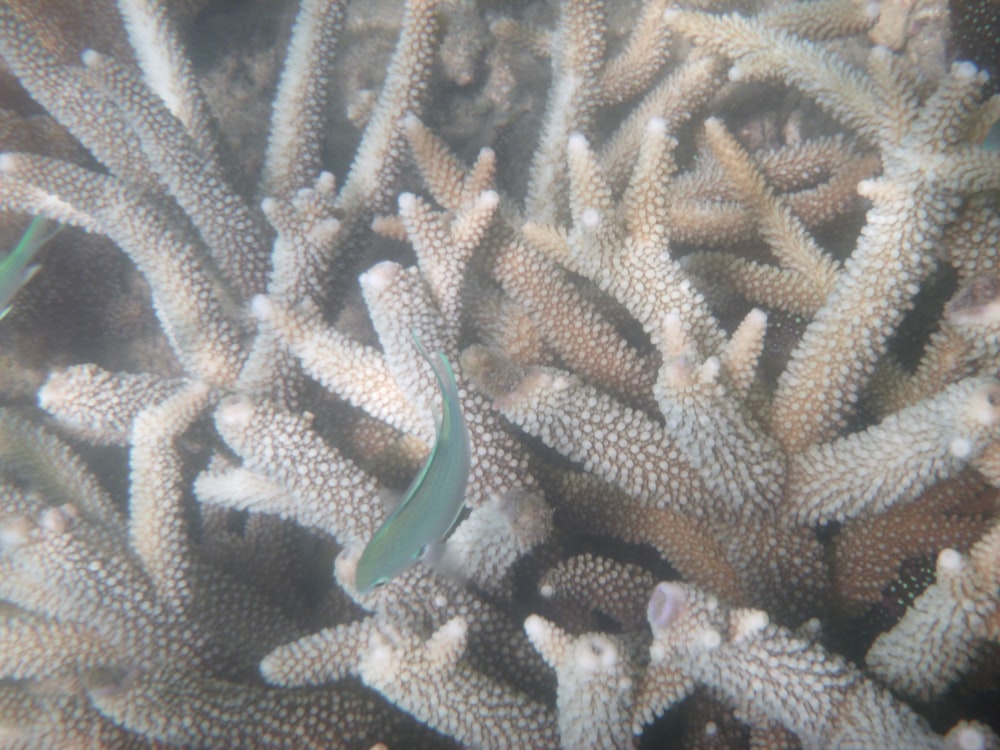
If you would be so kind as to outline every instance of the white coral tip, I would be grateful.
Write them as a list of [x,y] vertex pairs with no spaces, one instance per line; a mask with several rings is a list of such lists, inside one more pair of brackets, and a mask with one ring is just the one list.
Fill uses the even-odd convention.
[[573,382],[572,378],[565,374],[558,374],[552,378],[550,387],[553,392],[558,392],[566,390],[572,386]]
[[416,198],[414,194],[410,192],[402,192],[398,198],[398,206],[401,213],[408,213],[412,211],[416,205]]
[[25,544],[29,541],[31,532],[35,527],[31,521],[22,517],[11,519],[0,524],[0,552],[7,552],[15,549]]
[[400,271],[400,266],[392,261],[382,261],[373,266],[367,271],[361,274],[359,279],[362,287],[369,291],[380,292],[385,290],[391,283]]
[[248,426],[254,414],[254,406],[250,399],[242,396],[236,396],[225,400],[219,405],[216,415],[218,423],[222,428],[237,429],[242,429]]
[[660,116],[653,116],[646,122],[645,129],[646,133],[652,135],[662,135],[666,133],[667,126],[664,118]]
[[43,410],[52,412],[67,401],[72,395],[71,380],[68,371],[51,373],[37,393],[37,405]]
[[39,516],[38,523],[38,527],[54,535],[60,535],[66,533],[69,529],[73,519],[59,508],[51,507],[42,511]]
[[464,617],[457,615],[444,624],[438,632],[445,636],[452,641],[457,641],[465,638],[468,630],[468,625]]
[[966,81],[970,81],[974,79],[978,73],[978,69],[976,65],[969,61],[959,61],[953,64],[952,69],[953,75],[960,80]]
[[545,619],[537,615],[530,615],[525,619],[524,628],[526,635],[534,642],[544,637],[547,630],[547,623]]
[[964,565],[963,556],[956,550],[949,548],[944,548],[938,555],[936,568],[939,573],[952,572],[956,572],[962,569]]
[[0,172],[12,172],[16,170],[19,162],[19,158],[16,154],[10,153],[0,153]]
[[252,298],[250,306],[251,313],[258,322],[270,322],[274,316],[274,306],[271,300],[265,294],[257,294]]
[[485,190],[477,196],[476,203],[476,207],[480,209],[493,209],[499,204],[499,194],[494,190]]
[[317,245],[325,245],[332,241],[340,231],[341,227],[340,221],[335,218],[328,218],[316,222],[310,230],[308,234],[310,241]]
[[766,612],[759,610],[750,610],[740,614],[735,623],[735,631],[733,640],[737,642],[743,642],[748,640],[752,637],[766,628],[769,623],[769,618]]
[[954,457],[961,460],[967,459],[973,453],[973,444],[968,438],[960,437],[956,437],[950,441],[948,448],[949,453]]
[[699,383],[709,384],[717,382],[718,376],[721,369],[721,362],[717,357],[713,356],[707,358],[699,369],[698,376]]
[[372,668],[380,672],[391,664],[392,658],[392,647],[386,642],[380,639],[380,641],[370,645],[369,662]]
[[664,336],[668,336],[675,337],[683,335],[683,326],[681,316],[676,312],[671,312],[663,316],[661,326]]
[[402,126],[407,130],[412,130],[419,127],[422,124],[420,118],[415,114],[411,112],[407,112],[403,117],[401,121]]
[[983,731],[977,727],[971,726],[965,726],[955,731],[949,732],[947,738],[949,747],[957,748],[957,750],[986,750],[987,746],[987,740]]
[[714,650],[722,643],[722,635],[716,629],[709,628],[702,632],[699,639],[700,642],[703,647],[708,650]]
[[320,172],[315,183],[315,189],[319,192],[329,195],[335,192],[336,186],[336,179],[333,173],[325,170]]
[[761,329],[765,327],[767,322],[767,313],[759,308],[752,308],[748,314],[744,317],[744,322],[752,326],[757,329]]
[[864,179],[858,182],[857,187],[857,193],[862,197],[871,197],[873,194],[878,184],[877,180],[873,178],[868,179]]

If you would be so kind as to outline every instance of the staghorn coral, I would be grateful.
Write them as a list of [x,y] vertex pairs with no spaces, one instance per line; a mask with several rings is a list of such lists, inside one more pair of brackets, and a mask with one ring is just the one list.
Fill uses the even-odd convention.
[[[246,95],[237,74],[223,86],[184,49],[192,12],[212,28],[213,3],[100,2],[101,37],[71,19],[72,5],[0,3],[0,59],[24,91],[12,96],[0,159],[0,207],[12,214],[41,214],[113,241],[139,272],[161,331],[134,328],[124,351],[143,351],[141,374],[54,350],[35,405],[11,403],[0,415],[0,746],[199,747],[629,747],[672,730],[692,747],[996,747],[972,700],[991,694],[999,624],[996,551],[1000,397],[995,309],[1000,157],[977,146],[1000,112],[971,63],[904,65],[917,51],[893,19],[901,4],[837,0],[701,10],[587,0],[527,5],[505,18],[497,8],[420,0],[356,7],[337,0],[304,0],[279,14],[289,34],[266,133],[237,136],[266,144],[262,162],[218,136],[214,117],[239,128],[223,94]],[[353,586],[360,553],[432,446],[441,393],[413,338],[452,361],[471,448],[465,515],[441,550],[364,595]],[[936,581],[901,604],[890,599],[894,579],[937,559]],[[222,69],[268,71],[268,45],[234,52]],[[398,35],[382,81],[360,62]],[[4,325],[35,331],[30,296]],[[774,335],[781,317],[800,316],[800,336]],[[39,117],[52,137],[24,137]],[[541,117],[515,114],[544,99]]]

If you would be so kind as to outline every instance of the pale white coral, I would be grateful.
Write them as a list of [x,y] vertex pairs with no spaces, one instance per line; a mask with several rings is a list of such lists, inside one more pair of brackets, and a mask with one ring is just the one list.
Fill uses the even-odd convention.
[[[27,92],[73,133],[101,165],[22,153],[0,155],[0,203],[109,235],[136,263],[176,363],[140,376],[80,365],[52,374],[38,402],[78,439],[129,448],[129,480],[105,491],[68,446],[19,414],[0,413],[0,706],[16,740],[50,747],[90,741],[222,746],[404,744],[549,747],[632,747],[635,733],[703,685],[716,702],[679,706],[706,743],[749,730],[752,744],[989,748],[996,740],[981,726],[960,722],[946,739],[839,656],[818,647],[816,628],[786,629],[862,590],[870,602],[908,557],[939,558],[937,580],[868,656],[877,679],[931,700],[968,670],[982,642],[996,638],[995,528],[963,555],[998,511],[980,477],[998,478],[997,336],[986,292],[964,309],[958,293],[923,352],[898,363],[892,346],[908,310],[948,263],[964,288],[996,271],[998,159],[975,144],[997,103],[980,103],[985,78],[966,62],[923,82],[862,35],[876,21],[870,5],[840,0],[780,4],[753,17],[670,10],[651,0],[637,14],[594,0],[561,3],[554,32],[475,22],[480,9],[409,0],[400,13],[330,0],[302,0],[274,101],[260,194],[250,199],[205,118],[205,100],[165,2],[121,0],[127,33],[105,45],[19,1],[0,6],[0,54]],[[434,443],[441,394],[418,346],[449,359],[472,450],[465,516],[435,555],[364,595],[354,586],[358,557],[386,513],[382,500],[409,482]],[[334,153],[351,134],[329,122],[331,109],[374,98],[375,52],[399,29],[394,56],[352,163]],[[445,16],[452,45],[482,52],[423,119],[419,107],[438,76],[437,27]],[[526,38],[552,55],[551,87],[536,148],[523,137],[544,76],[515,46]],[[828,547],[872,544],[859,527],[888,528],[876,565],[851,565]],[[965,514],[927,534],[911,511]],[[463,140],[472,120],[493,111],[476,142]],[[531,165],[524,191],[511,176],[519,160]],[[689,583],[664,583],[649,591],[668,567]],[[248,66],[267,79],[269,51]],[[533,5],[512,9],[526,20],[546,15]],[[933,502],[946,481],[954,502]],[[792,313],[805,334],[784,333]]]

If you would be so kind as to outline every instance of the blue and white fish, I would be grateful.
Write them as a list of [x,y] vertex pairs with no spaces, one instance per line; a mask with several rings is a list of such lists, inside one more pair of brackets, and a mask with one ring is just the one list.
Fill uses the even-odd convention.
[[427,548],[443,539],[457,520],[461,512],[470,469],[471,453],[469,437],[461,411],[456,380],[451,365],[443,353],[438,352],[433,358],[428,355],[414,333],[414,340],[420,353],[432,367],[442,394],[442,408],[434,446],[428,458],[404,494],[402,501],[377,530],[365,548],[357,565],[354,587],[362,594],[390,580],[414,564],[424,553]]

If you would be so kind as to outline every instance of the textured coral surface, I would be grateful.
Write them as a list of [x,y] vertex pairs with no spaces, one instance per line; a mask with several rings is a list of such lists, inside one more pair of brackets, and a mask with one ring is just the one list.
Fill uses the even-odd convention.
[[[37,255],[41,267],[0,324],[0,748],[635,748],[999,748],[1000,638],[1000,153],[982,145],[1000,110],[987,69],[1000,12],[990,0],[743,0],[396,1],[0,0],[0,241],[13,248],[33,215],[66,225]],[[393,531],[402,542],[379,551],[404,572],[363,594],[354,585],[359,558],[440,439],[441,390],[421,347],[451,362],[470,451],[463,513],[445,539],[423,538],[446,515]],[[450,461],[451,476],[430,471],[431,492],[463,485],[465,460]]]

